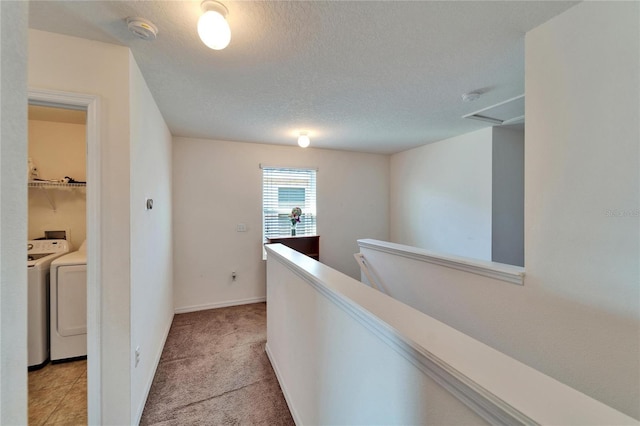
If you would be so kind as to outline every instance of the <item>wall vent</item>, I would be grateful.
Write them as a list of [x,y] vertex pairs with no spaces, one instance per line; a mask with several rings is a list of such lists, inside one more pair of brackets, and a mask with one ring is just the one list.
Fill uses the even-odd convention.
[[518,123],[524,121],[525,113],[525,94],[518,96],[469,114],[463,116],[463,118],[467,118],[489,122],[495,125],[504,125]]

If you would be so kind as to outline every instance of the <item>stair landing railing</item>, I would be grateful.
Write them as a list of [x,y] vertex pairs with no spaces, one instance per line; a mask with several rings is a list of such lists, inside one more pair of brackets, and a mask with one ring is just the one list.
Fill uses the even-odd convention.
[[365,276],[370,286],[382,292],[383,293],[388,294],[388,291],[386,291],[379,278],[375,273],[372,268],[369,267],[363,254],[361,253],[355,253],[354,257],[360,268],[362,272]]

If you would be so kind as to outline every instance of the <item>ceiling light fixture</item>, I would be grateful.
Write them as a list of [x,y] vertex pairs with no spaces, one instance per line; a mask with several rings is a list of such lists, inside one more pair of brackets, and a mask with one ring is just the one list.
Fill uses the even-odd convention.
[[305,148],[309,146],[310,144],[310,140],[308,135],[306,132],[302,132],[299,134],[298,141],[298,145],[303,148]]
[[210,48],[216,50],[222,50],[229,44],[231,36],[229,24],[226,19],[229,10],[223,4],[213,0],[205,0],[200,4],[204,14],[199,18],[197,27],[199,36],[205,45]]

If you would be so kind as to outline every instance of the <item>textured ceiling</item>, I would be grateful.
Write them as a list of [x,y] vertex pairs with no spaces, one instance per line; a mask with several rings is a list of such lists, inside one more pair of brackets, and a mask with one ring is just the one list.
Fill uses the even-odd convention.
[[[223,51],[208,50],[197,36],[196,26],[200,11],[200,1],[30,1],[30,28],[129,46],[173,135],[213,139],[294,145],[297,131],[308,130],[313,147],[384,153],[392,153],[486,127],[487,123],[460,118],[464,115],[524,93],[524,33],[572,6],[575,2],[549,1],[422,1],[402,2],[382,1],[222,1],[229,9],[228,21],[232,32],[231,44]],[[153,21],[160,31],[155,41],[138,40],[128,31],[125,18],[136,15]],[[463,104],[460,94],[479,89],[485,92],[480,100]]]

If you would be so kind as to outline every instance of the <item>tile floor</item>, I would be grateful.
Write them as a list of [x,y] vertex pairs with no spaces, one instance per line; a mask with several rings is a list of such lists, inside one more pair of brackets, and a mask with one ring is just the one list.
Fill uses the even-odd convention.
[[87,360],[80,360],[66,363],[50,364],[39,370],[28,372],[29,392],[29,425],[87,425]]

